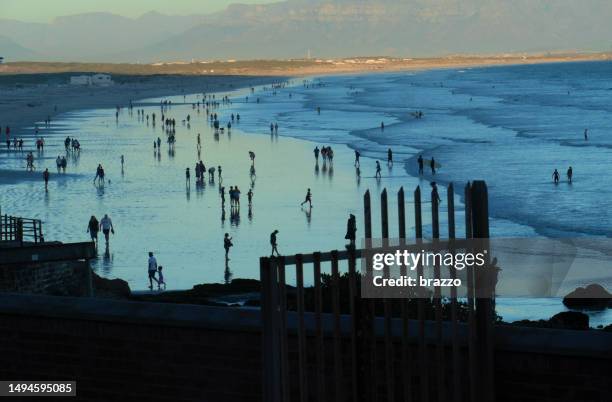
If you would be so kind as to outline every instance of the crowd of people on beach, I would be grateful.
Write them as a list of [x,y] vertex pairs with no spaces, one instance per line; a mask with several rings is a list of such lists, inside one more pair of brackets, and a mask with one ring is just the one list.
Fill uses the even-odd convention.
[[[231,105],[231,99],[227,96],[222,96],[218,101],[215,94],[202,94],[201,100],[191,103],[192,113],[178,119],[181,125],[189,129],[192,122],[203,112],[205,115],[204,120],[214,131],[215,138],[224,133],[230,133],[233,126],[241,121],[240,113],[226,115],[226,123],[222,123],[221,107]],[[175,145],[178,140],[177,133],[177,117],[173,115],[172,101],[163,99],[160,103],[160,114],[149,113],[143,108],[137,110],[138,121],[157,129],[156,123],[160,122],[162,134],[153,139],[154,156],[161,157],[163,135],[165,135],[169,155],[173,155]],[[222,221],[225,217],[226,187],[223,186],[222,166],[210,164],[207,168],[204,162],[202,142],[200,132],[196,138],[197,159],[192,171],[190,167],[185,168],[185,176],[187,191],[191,189],[191,173],[195,173],[195,185],[200,187],[218,182]],[[106,213],[100,221],[92,214],[87,227],[92,240],[98,247],[98,233],[103,233],[107,250],[110,235],[116,233],[110,218]],[[155,256],[150,251],[148,263],[149,287],[152,291],[154,281],[159,289],[166,288],[161,266],[158,266]],[[317,167],[321,158],[323,165],[332,165],[334,161],[334,151],[330,145],[316,145],[313,151]],[[436,175],[440,166],[433,156],[428,159],[419,154],[416,163],[419,176],[423,176],[427,168],[432,177]],[[239,219],[240,199],[242,193],[238,185],[231,185],[227,191],[230,201],[231,216],[233,220]],[[251,185],[247,193],[250,216],[254,194],[255,164],[256,154],[251,149],[248,153],[251,164],[249,172]],[[348,242],[348,247],[355,247],[357,228],[355,215],[349,214],[345,238]],[[11,127],[5,126],[6,147],[23,150],[23,139],[11,138]],[[73,137],[65,137],[64,144],[66,152],[81,152],[80,141]],[[278,243],[279,230],[275,229],[270,235],[271,256],[279,256]],[[299,205],[309,211],[313,208],[313,194],[311,188],[307,188],[303,200]],[[93,182],[99,186],[103,186],[106,179],[105,170],[99,162]],[[223,239],[226,262],[229,260],[230,250],[234,247],[233,240],[229,233],[225,233]],[[361,150],[354,149],[354,165],[357,177],[361,179]],[[66,171],[68,163],[67,157],[59,154],[55,160],[58,173]],[[35,144],[40,156],[45,146],[45,141],[36,128]],[[374,176],[375,180],[383,180],[381,161],[375,159]],[[26,170],[34,171],[34,155],[30,150],[26,157]],[[388,148],[386,152],[387,165],[390,169],[394,163],[394,149]],[[279,122],[271,122],[269,128],[271,135],[279,135]],[[432,196],[441,203],[436,182],[431,180]],[[50,178],[50,171],[46,169],[42,172],[46,192]],[[551,176],[555,184],[560,183],[560,174],[556,168]],[[573,170],[570,165],[566,173],[568,182],[572,184]],[[284,88],[284,83],[267,88],[275,94],[277,90]],[[117,105],[114,118],[118,121],[123,109]],[[425,116],[421,110],[411,114],[417,119],[421,119]],[[125,159],[121,154],[121,168],[123,173]],[[584,140],[588,141],[588,129],[584,129]],[[380,123],[380,130],[385,131],[385,121]],[[317,105],[316,114],[321,115],[321,108]],[[315,84],[305,83],[305,87],[315,87]],[[132,114],[133,106],[131,101],[128,109]],[[44,123],[50,125],[50,117]]]

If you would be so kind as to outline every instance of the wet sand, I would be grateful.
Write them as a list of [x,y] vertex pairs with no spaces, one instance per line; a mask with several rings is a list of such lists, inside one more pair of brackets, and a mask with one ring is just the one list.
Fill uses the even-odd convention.
[[[237,88],[255,86],[280,81],[282,77],[270,76],[264,77],[242,76],[170,76],[124,76],[114,77],[115,85],[105,87],[69,85],[69,76],[76,74],[34,74],[22,76],[0,75],[0,127],[11,126],[12,134],[17,137],[31,135],[31,128],[35,122],[44,121],[48,116],[52,119],[61,114],[76,110],[100,108],[113,108],[117,106],[127,106],[130,102],[148,98],[206,92],[230,91]],[[3,132],[2,141],[6,140]]]

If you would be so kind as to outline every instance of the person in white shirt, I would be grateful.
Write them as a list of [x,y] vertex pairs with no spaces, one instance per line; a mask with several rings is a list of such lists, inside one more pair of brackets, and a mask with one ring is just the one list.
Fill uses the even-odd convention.
[[153,288],[153,281],[155,281],[159,286],[159,282],[156,277],[156,273],[158,269],[156,258],[154,257],[153,252],[149,252],[148,267],[148,275],[150,284],[149,289],[152,290]]
[[106,213],[103,218],[100,221],[100,231],[102,231],[105,237],[106,245],[108,248],[109,239],[109,235],[110,233],[114,234],[114,228],[112,222],[110,218]]

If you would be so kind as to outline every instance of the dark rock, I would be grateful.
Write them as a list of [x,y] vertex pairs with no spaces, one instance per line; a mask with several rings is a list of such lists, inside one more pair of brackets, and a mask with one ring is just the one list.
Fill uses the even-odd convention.
[[588,315],[580,312],[570,311],[565,311],[557,314],[550,318],[551,328],[565,329],[580,330],[589,330],[589,319]]
[[576,309],[603,309],[612,307],[612,294],[607,291],[603,286],[596,284],[590,284],[584,288],[580,287],[571,292],[563,298],[563,303],[566,307]]
[[195,285],[191,290],[175,291],[167,291],[156,293],[133,294],[130,299],[136,301],[187,304],[193,304],[213,306],[218,306],[237,307],[242,305],[242,300],[246,301],[253,298],[253,294],[259,294],[261,287],[259,280],[249,279],[235,279],[227,284],[216,283]]
[[572,311],[565,311],[567,312],[562,312],[555,315],[548,320],[539,320],[535,321],[531,320],[522,320],[513,322],[509,325],[524,327],[545,328],[577,330],[589,330],[589,316],[583,313]]
[[131,291],[127,282],[121,279],[109,279],[103,278],[92,272],[94,297],[103,298],[109,298],[126,299],[130,297]]

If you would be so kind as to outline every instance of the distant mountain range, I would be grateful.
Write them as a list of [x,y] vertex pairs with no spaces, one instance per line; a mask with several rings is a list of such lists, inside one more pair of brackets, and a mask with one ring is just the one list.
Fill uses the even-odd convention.
[[555,51],[562,50],[607,51],[612,48],[612,0],[373,0],[288,0],[264,5],[232,5],[223,11],[212,14],[195,13],[189,16],[171,16],[150,12],[134,19],[106,13],[90,13],[56,18],[50,23],[29,23],[12,20],[0,19],[0,54],[5,60],[144,62],[185,60],[291,58],[303,58],[309,53],[315,58],[325,58],[370,55],[410,57],[441,55],[452,53],[486,53]]

